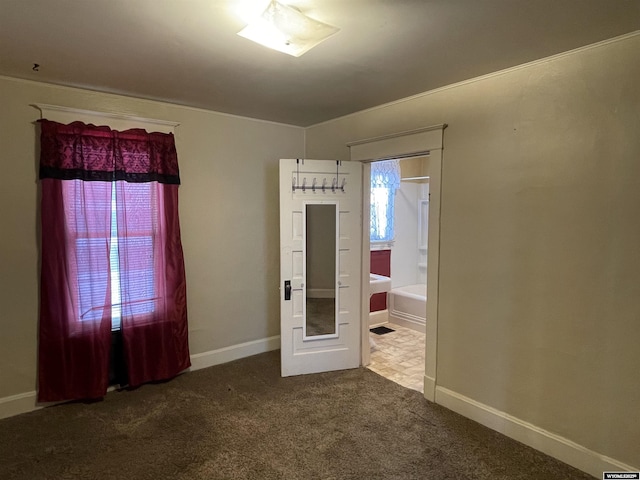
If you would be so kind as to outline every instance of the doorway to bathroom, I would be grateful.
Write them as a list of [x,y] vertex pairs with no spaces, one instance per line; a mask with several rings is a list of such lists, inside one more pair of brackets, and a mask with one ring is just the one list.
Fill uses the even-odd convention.
[[372,162],[370,166],[370,273],[390,280],[383,284],[377,277],[374,286],[370,291],[369,322],[370,360],[369,369],[408,388],[424,392],[427,270],[429,186],[429,154],[400,159],[392,159]]
[[[429,156],[429,188],[426,205],[428,230],[427,244],[425,252],[426,260],[426,304],[424,348],[424,373],[423,377],[424,397],[435,402],[436,376],[438,308],[438,293],[440,250],[440,195],[444,131],[447,125],[443,124],[418,129],[349,142],[351,160],[363,163],[363,182],[362,213],[365,218],[370,213],[371,193],[370,175],[372,162],[394,159],[401,160]],[[361,364],[367,366],[371,364],[370,331],[368,311],[370,303],[368,292],[363,291],[362,302],[361,337]],[[369,222],[364,221],[363,226],[362,270],[364,278],[370,277],[371,251]]]

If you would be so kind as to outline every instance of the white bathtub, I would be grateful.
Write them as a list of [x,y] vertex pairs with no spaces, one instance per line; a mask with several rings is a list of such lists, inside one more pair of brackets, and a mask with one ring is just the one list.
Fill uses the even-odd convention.
[[388,299],[389,321],[415,330],[420,332],[425,333],[426,329],[426,284],[415,284],[406,286],[394,288],[388,293]]

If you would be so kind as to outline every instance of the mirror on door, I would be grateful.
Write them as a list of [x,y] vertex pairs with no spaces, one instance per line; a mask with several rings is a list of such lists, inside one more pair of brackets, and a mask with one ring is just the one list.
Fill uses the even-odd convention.
[[306,254],[305,291],[306,295],[305,304],[304,338],[314,338],[332,336],[337,336],[337,310],[339,289],[336,276],[337,214],[337,203],[305,203],[305,244]]

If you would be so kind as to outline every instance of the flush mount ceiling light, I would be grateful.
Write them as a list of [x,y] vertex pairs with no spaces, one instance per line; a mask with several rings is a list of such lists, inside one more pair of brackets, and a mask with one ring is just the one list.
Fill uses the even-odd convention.
[[298,57],[339,31],[339,28],[318,21],[308,17],[296,9],[273,0],[263,13],[247,25],[238,35],[270,48],[293,56]]

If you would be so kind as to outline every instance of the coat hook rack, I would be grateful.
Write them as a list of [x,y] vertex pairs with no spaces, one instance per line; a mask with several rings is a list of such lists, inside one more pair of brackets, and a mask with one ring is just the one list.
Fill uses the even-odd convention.
[[307,182],[307,178],[303,177],[301,183],[300,178],[300,164],[304,164],[304,160],[300,159],[296,159],[296,169],[295,176],[292,177],[292,193],[301,190],[305,194],[309,188],[314,194],[319,192],[326,193],[330,190],[334,193],[337,191],[345,192],[346,180],[344,175],[340,179],[340,171],[341,161],[336,161],[336,176],[332,178],[330,188],[328,185],[328,180],[326,177],[322,178],[321,184],[319,186],[317,177],[313,177],[310,189]]

